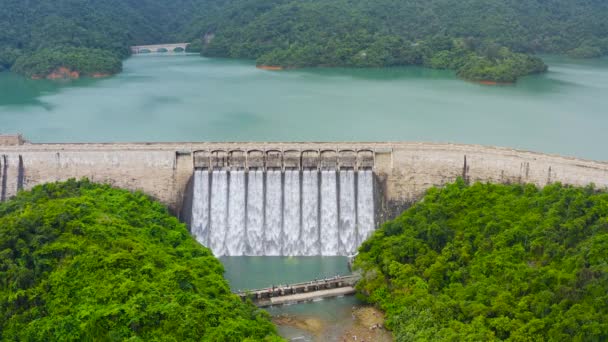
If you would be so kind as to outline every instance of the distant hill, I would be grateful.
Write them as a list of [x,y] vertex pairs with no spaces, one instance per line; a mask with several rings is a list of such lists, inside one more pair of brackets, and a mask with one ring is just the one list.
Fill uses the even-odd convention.
[[25,2],[13,0],[0,0],[0,68],[9,68],[19,56],[27,56],[40,49],[67,46],[94,48],[112,51],[119,58],[128,56],[128,45],[188,40],[193,42],[193,50],[202,49],[202,55],[254,59],[261,65],[286,67],[331,66],[376,67],[399,65],[420,65],[457,70],[460,77],[477,80],[513,81],[520,75],[544,71],[546,67],[540,60],[520,54],[551,53],[567,54],[576,57],[595,57],[608,54],[608,2],[599,0],[380,0],[371,2],[359,0],[235,0],[117,1],[69,0]]

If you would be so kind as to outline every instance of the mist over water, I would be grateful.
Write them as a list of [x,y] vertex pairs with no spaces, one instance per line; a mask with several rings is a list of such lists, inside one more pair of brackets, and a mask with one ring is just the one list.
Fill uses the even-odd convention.
[[413,67],[382,69],[312,69],[272,72],[255,69],[253,62],[202,58],[193,55],[135,56],[125,61],[123,73],[104,80],[83,79],[71,82],[31,81],[10,73],[0,73],[0,132],[20,132],[33,142],[168,141],[422,141],[468,143],[503,146],[608,161],[608,136],[603,133],[608,124],[608,59],[576,61],[552,57],[546,58],[551,70],[547,74],[523,78],[514,86],[484,86],[459,80],[450,72]]

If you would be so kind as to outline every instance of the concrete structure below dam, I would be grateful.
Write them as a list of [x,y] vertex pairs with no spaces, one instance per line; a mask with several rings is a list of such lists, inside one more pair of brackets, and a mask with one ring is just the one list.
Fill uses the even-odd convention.
[[295,143],[246,142],[242,143],[103,143],[63,144],[29,143],[17,135],[0,136],[0,200],[7,200],[22,189],[28,189],[43,183],[86,177],[95,182],[107,183],[116,187],[132,190],[139,190],[162,202],[184,221],[190,221],[193,177],[195,170],[241,170],[246,173],[252,170],[273,171],[316,170],[369,170],[373,171],[375,220],[376,224],[392,217],[418,199],[432,186],[441,186],[462,177],[468,182],[531,183],[541,187],[554,181],[583,187],[593,182],[598,188],[608,188],[608,163],[502,148],[471,145],[401,142],[361,143],[357,142]]

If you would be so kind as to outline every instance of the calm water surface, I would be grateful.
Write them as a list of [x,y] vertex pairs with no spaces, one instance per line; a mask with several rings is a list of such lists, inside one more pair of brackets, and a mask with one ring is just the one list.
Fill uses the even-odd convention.
[[470,143],[504,146],[608,161],[608,135],[603,133],[608,126],[608,59],[584,61],[548,58],[550,73],[525,78],[513,86],[484,86],[459,80],[451,72],[412,67],[384,69],[315,69],[272,72],[255,69],[252,62],[202,58],[190,55],[135,56],[125,61],[123,73],[105,80],[84,79],[72,82],[30,81],[9,73],[0,73],[0,132],[22,132],[29,139],[36,142],[139,141],[283,141],[379,141],[394,140]]

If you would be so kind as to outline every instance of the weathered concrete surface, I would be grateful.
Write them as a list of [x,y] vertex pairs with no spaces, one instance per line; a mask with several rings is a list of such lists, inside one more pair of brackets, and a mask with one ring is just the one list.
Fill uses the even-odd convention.
[[354,294],[356,292],[353,286],[347,286],[349,287],[336,288],[307,293],[301,293],[285,296],[277,297],[273,297],[269,299],[269,301],[264,302],[260,302],[260,307],[268,306],[273,305],[279,305],[302,302],[306,301],[310,301],[318,299],[341,296]]
[[21,134],[15,134],[11,135],[0,135],[0,146],[5,145],[21,145],[25,142],[24,141]]
[[239,168],[247,167],[290,168],[362,168],[373,167],[378,187],[378,208],[381,212],[380,221],[392,216],[404,207],[420,198],[430,186],[447,184],[460,176],[472,182],[532,183],[541,186],[554,182],[583,186],[593,183],[600,188],[608,187],[608,163],[500,148],[469,145],[420,143],[156,143],[74,144],[12,144],[15,140],[7,139],[8,143],[0,146],[0,192],[5,200],[15,195],[19,188],[27,189],[42,183],[83,177],[131,190],[140,190],[163,202],[175,212],[179,211],[195,166],[210,168],[218,167]]

